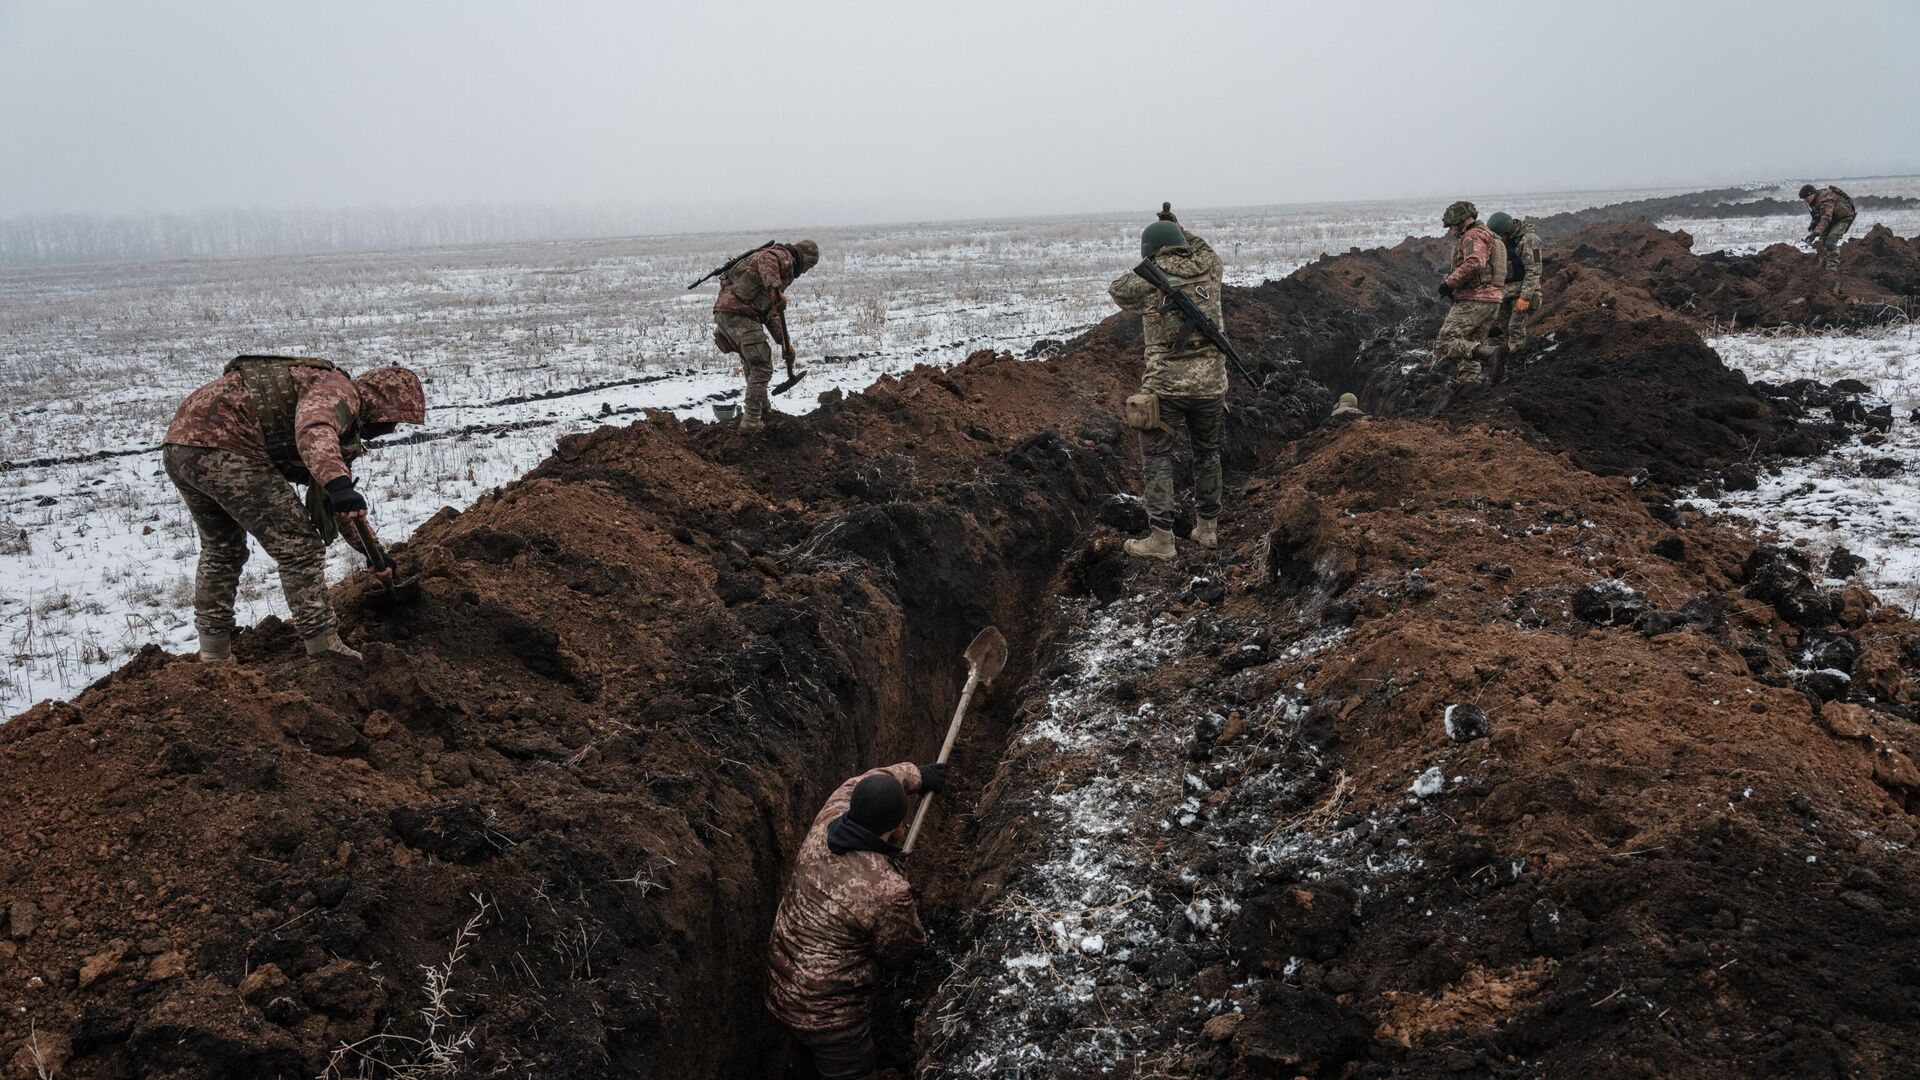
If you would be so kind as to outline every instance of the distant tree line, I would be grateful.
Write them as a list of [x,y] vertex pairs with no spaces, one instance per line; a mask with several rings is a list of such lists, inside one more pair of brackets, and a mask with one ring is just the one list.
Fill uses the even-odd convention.
[[21,268],[72,264],[397,249],[624,236],[670,228],[689,231],[721,223],[723,215],[695,215],[672,222],[636,207],[525,205],[461,205],[429,207],[370,206],[347,209],[226,209],[181,213],[27,215],[0,221],[0,266]]

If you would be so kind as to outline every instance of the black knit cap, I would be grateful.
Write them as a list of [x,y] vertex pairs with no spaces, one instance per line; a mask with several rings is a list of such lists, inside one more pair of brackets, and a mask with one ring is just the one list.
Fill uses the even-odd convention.
[[888,773],[865,777],[855,786],[847,816],[852,821],[877,834],[884,834],[903,822],[907,813],[907,794],[899,780]]

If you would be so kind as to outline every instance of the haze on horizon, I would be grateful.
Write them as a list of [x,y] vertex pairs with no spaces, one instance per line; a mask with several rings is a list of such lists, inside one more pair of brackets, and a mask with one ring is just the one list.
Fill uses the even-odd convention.
[[1905,54],[1920,37],[1920,5],[1907,0],[1608,3],[1144,4],[987,0],[961,5],[733,2],[694,6],[588,0],[277,5],[218,0],[146,4],[0,0],[0,215],[373,205],[550,204],[645,206],[660,223],[839,224],[1093,212],[1155,205],[1218,206],[1703,184],[1920,172],[1920,70]]

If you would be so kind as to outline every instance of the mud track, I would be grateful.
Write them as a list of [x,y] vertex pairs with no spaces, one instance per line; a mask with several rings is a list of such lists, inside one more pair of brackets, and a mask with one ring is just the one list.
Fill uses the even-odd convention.
[[[775,427],[764,442],[662,415],[568,439],[533,474],[462,511],[444,510],[401,548],[425,579],[425,603],[383,620],[362,608],[359,580],[336,590],[349,638],[368,654],[366,674],[304,663],[290,629],[270,619],[237,641],[238,666],[212,669],[152,649],[72,702],[40,705],[0,728],[0,842],[9,852],[0,886],[0,1064],[35,1047],[67,1077],[317,1076],[342,1045],[341,1072],[377,1075],[423,1060],[425,972],[461,943],[441,1034],[473,1033],[462,1067],[471,1076],[768,1075],[785,1046],[760,1007],[763,941],[796,832],[834,782],[873,762],[930,756],[958,685],[960,648],[984,622],[1007,631],[1015,655],[959,759],[954,807],[980,806],[1019,708],[1062,673],[1029,683],[1036,651],[1075,632],[1051,600],[1104,604],[1144,586],[1111,553],[1115,529],[1138,525],[1132,443],[1115,418],[1138,379],[1138,320],[1111,318],[1043,362],[981,352],[949,372],[922,368]],[[1229,292],[1227,316],[1240,346],[1275,379],[1260,397],[1235,393],[1228,437],[1242,529],[1273,514],[1279,482],[1349,484],[1290,449],[1348,388],[1378,409],[1442,412],[1409,428],[1440,449],[1456,444],[1459,420],[1488,420],[1577,464],[1672,484],[1778,451],[1814,449],[1840,434],[1793,402],[1727,373],[1698,338],[1708,319],[1859,322],[1915,302],[1914,245],[1878,232],[1845,249],[1854,305],[1810,298],[1816,280],[1783,249],[1744,260],[1695,258],[1647,226],[1592,226],[1552,246],[1559,300],[1540,320],[1556,336],[1500,390],[1453,400],[1407,376],[1441,311],[1431,292],[1443,245],[1430,239],[1323,260],[1280,282]],[[983,838],[967,815],[947,812],[923,867],[932,920],[950,931],[981,898],[964,866]],[[1294,604],[1313,581],[1267,545],[1259,603]],[[1760,291],[1805,281],[1809,300],[1766,310]],[[1424,554],[1411,541],[1367,556],[1411,571]],[[1710,544],[1721,576],[1738,540]],[[1789,597],[1788,571],[1754,570]],[[1641,416],[1623,439],[1610,417]]]

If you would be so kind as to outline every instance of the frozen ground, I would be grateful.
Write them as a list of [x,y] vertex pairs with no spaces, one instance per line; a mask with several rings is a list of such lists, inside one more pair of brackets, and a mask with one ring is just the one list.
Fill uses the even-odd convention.
[[1831,453],[1760,477],[1758,490],[1726,493],[1715,499],[1694,499],[1701,508],[1744,516],[1811,550],[1818,566],[1831,549],[1842,545],[1866,561],[1858,576],[1884,600],[1912,608],[1920,604],[1920,494],[1915,487],[1916,470],[1920,468],[1920,426],[1908,419],[1920,405],[1920,329],[1908,323],[1864,334],[1783,335],[1745,334],[1717,337],[1709,342],[1728,363],[1756,379],[1780,384],[1805,377],[1828,383],[1851,378],[1865,384],[1870,403],[1891,403],[1896,421],[1881,442],[1855,441]]
[[[713,400],[738,396],[738,374],[710,348],[711,285],[689,293],[684,284],[766,235],[704,235],[422,251],[0,271],[0,390],[16,416],[0,435],[0,718],[45,697],[71,695],[151,641],[179,650],[191,643],[190,598],[196,537],[153,452],[176,403],[237,352],[323,355],[351,369],[402,362],[423,373],[431,403],[426,441],[381,449],[360,468],[383,535],[399,539],[444,505],[462,506],[541,461],[560,435],[629,420],[644,407],[706,416]],[[855,388],[918,363],[949,364],[982,347],[1023,351],[1035,339],[1069,337],[1110,313],[1104,285],[1134,262],[1143,214],[816,230],[824,262],[792,289],[792,323],[809,377],[778,406],[800,412],[828,387]],[[1187,211],[1182,220],[1215,244],[1236,284],[1280,277],[1319,255],[1437,232],[1438,200]],[[1650,195],[1658,192],[1584,192],[1480,202],[1533,216]],[[269,561],[257,553],[242,584],[242,621],[285,610]],[[343,545],[331,557],[336,579],[355,565]]]
[[[1754,254],[1775,243],[1799,244],[1808,228],[1808,214],[1800,212],[1778,216],[1714,219],[1668,217],[1657,222],[1662,228],[1685,231],[1694,237],[1693,251],[1700,254],[1718,250],[1734,254]],[[1901,236],[1920,236],[1920,210],[1889,210],[1861,209],[1849,237],[1861,237],[1876,224],[1884,224]],[[1912,178],[1885,178],[1861,181],[1847,181],[1843,186],[1850,195],[1915,196],[1916,186]],[[1771,198],[1789,202],[1797,201],[1798,184],[1772,188],[1756,188],[1751,192],[1753,199]]]

